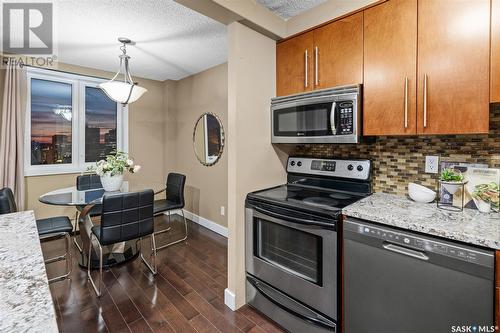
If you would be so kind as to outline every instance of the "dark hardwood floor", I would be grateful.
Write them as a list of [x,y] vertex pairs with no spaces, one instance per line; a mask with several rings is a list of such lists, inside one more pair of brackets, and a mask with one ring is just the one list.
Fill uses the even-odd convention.
[[[250,307],[245,306],[234,312],[224,305],[224,290],[227,284],[227,242],[225,238],[195,223],[189,222],[189,237],[187,241],[158,252],[158,274],[153,276],[139,258],[103,272],[103,294],[99,300],[95,294],[87,279],[87,273],[73,259],[73,269],[70,280],[54,283],[50,287],[56,310],[60,332],[247,332],[266,332],[270,333],[283,332],[276,324]],[[176,215],[171,222],[173,231],[157,236],[157,244],[162,244],[169,239],[174,239],[179,236],[182,226],[180,218]],[[62,241],[43,243],[42,248],[47,258],[65,249]],[[64,268],[64,262],[48,265],[48,275],[59,274]],[[162,216],[156,219],[155,228],[159,230],[167,227],[167,218]],[[73,245],[72,252],[77,253]]]

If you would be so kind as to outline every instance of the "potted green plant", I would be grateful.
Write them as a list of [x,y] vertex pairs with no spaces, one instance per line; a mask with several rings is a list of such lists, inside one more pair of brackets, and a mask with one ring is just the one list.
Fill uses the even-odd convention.
[[464,177],[460,170],[455,169],[451,169],[447,168],[449,169],[444,169],[441,173],[440,178],[440,182],[446,191],[452,195],[464,184],[463,179],[464,181]]
[[489,213],[491,209],[498,210],[499,208],[499,188],[497,183],[493,182],[487,184],[479,184],[475,186],[472,195],[473,198],[479,211],[486,213]]
[[141,167],[139,165],[135,165],[133,159],[130,158],[127,153],[118,151],[118,152],[107,155],[105,160],[99,160],[94,166],[90,166],[88,170],[94,172],[100,176],[102,185],[105,191],[119,191],[123,182],[123,174],[127,171],[131,173],[135,173],[139,171]]

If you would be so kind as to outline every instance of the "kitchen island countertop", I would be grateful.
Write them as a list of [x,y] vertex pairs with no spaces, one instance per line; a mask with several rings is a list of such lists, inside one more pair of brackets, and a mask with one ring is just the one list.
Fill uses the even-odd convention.
[[409,230],[475,245],[500,250],[500,215],[497,211],[488,214],[470,209],[465,209],[461,212],[453,212],[437,208],[436,202],[427,204],[415,202],[405,197],[381,193],[376,193],[342,209],[342,213],[347,216],[352,217]]
[[33,211],[26,211],[17,213],[0,215],[0,332],[40,332],[47,333],[58,332],[56,317],[45,268],[35,218]]

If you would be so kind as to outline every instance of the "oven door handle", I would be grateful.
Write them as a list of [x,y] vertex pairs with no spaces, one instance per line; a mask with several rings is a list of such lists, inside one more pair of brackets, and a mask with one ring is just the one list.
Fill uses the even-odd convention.
[[260,213],[274,218],[292,222],[294,223],[306,225],[310,225],[319,226],[326,229],[335,229],[335,224],[333,223],[322,222],[313,220],[296,218],[292,216],[284,215],[275,212],[256,206],[252,207],[258,212]]
[[318,313],[316,318],[310,316],[306,314],[298,312],[298,311],[286,306],[281,302],[275,299],[271,294],[273,290],[250,276],[247,277],[248,282],[255,288],[267,299],[275,305],[287,312],[303,320],[311,323],[318,326],[323,327],[336,332],[336,325],[332,322],[326,318],[325,318]]

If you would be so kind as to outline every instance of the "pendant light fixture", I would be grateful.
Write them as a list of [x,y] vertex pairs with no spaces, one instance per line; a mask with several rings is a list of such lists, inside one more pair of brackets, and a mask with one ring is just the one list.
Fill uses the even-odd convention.
[[[99,84],[99,86],[106,94],[109,98],[125,106],[126,105],[134,102],[140,98],[148,89],[138,86],[137,82],[133,82],[130,72],[129,63],[130,56],[127,55],[126,50],[126,45],[131,43],[131,39],[121,37],[117,39],[122,45],[120,48],[123,53],[119,56],[120,60],[120,67],[117,73],[110,81]],[[119,79],[119,75],[122,74],[122,65],[124,69],[123,75],[124,77],[123,81]]]

